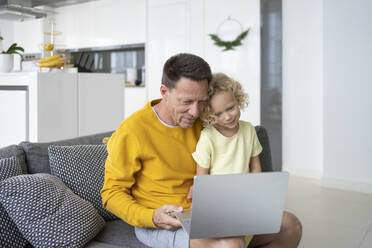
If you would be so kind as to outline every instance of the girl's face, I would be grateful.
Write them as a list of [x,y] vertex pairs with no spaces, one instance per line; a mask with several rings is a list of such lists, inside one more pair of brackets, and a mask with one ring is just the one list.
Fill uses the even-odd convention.
[[211,98],[210,103],[213,112],[215,116],[217,121],[215,125],[218,128],[227,130],[231,130],[237,128],[240,117],[240,111],[239,104],[233,95],[231,91],[223,91],[225,92],[220,92],[216,94]]

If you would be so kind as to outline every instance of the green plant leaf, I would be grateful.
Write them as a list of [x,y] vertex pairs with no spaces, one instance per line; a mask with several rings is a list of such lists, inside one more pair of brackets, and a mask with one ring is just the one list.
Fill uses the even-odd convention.
[[237,38],[239,40],[240,40],[244,39],[247,35],[250,29],[247,29],[247,30],[240,34]]
[[24,52],[24,49],[22,47],[18,46],[14,48],[16,49],[15,50],[21,51]]
[[209,34],[210,38],[213,40],[215,45],[224,48],[223,51],[234,50],[234,47],[242,45],[241,41],[246,37],[250,29],[247,29],[236,37],[237,38],[231,41],[225,41],[220,39],[217,34]]
[[14,49],[17,45],[16,43],[13,43],[8,49],[6,52],[7,54],[11,54]]
[[8,54],[13,54],[15,53],[20,54],[20,53],[16,51],[19,51],[24,52],[24,49],[22,47],[18,46],[17,47],[17,43],[13,43],[8,49],[8,50],[4,52],[3,50],[3,53]]

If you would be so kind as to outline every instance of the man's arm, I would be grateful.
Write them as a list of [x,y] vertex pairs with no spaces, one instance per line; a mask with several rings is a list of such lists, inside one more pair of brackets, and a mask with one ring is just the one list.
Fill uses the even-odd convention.
[[137,160],[138,154],[138,146],[136,138],[132,135],[128,135],[125,130],[119,129],[113,134],[108,143],[107,146],[108,155],[105,166],[105,175],[104,184],[101,193],[103,204],[103,206],[118,217],[124,220],[129,224],[140,227],[156,227],[152,221],[154,210],[144,207],[135,200],[131,194],[131,189],[135,182],[134,174],[142,169],[141,163]]
[[171,205],[166,205],[156,209],[150,209],[138,203],[133,197],[131,193],[131,189],[136,183],[134,173],[141,173],[142,167],[140,160],[140,147],[135,136],[126,134],[124,129],[115,132],[109,141],[107,146],[108,154],[105,166],[105,179],[103,187],[101,191],[103,206],[111,212],[131,225],[146,228],[153,227],[158,227],[170,230],[175,229],[181,226],[179,221],[168,214],[173,211],[183,211],[182,207]]

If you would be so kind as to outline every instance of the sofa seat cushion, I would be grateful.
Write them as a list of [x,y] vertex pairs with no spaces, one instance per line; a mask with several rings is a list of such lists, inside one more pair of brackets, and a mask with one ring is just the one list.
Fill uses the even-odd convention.
[[[0,247],[5,247],[20,248],[25,246],[28,242],[23,236],[18,229],[16,225],[3,207],[0,202]],[[22,174],[22,171],[15,157],[0,159],[0,182],[8,178]]]
[[119,247],[136,248],[143,248],[147,247],[140,242],[136,237],[134,232],[134,228],[125,222],[121,220],[116,220],[107,222],[103,230],[95,237],[95,241],[107,244],[121,246]]
[[75,194],[92,203],[99,213],[106,221],[113,220],[118,218],[105,209],[103,207],[100,191],[104,183],[105,163],[107,155],[106,145],[102,144],[103,145],[85,145],[63,146],[50,146],[48,150],[49,154],[51,174],[60,178]]
[[102,140],[107,137],[111,137],[112,131],[109,132],[102,133],[91,135],[78,137],[76,138],[59,141],[53,142],[42,143],[22,142],[20,144],[24,150],[27,164],[28,168],[28,173],[32,174],[37,173],[50,173],[49,161],[48,152],[48,147],[51,145],[65,145],[88,144],[102,144]]
[[23,175],[12,177],[0,182],[0,201],[25,238],[35,247],[82,247],[95,236],[103,227],[106,223],[91,204],[78,196],[65,186],[62,181],[53,175],[45,174],[36,174],[34,175]]
[[123,246],[113,245],[92,240],[93,241],[91,241],[84,247],[89,248],[121,248],[125,246]]

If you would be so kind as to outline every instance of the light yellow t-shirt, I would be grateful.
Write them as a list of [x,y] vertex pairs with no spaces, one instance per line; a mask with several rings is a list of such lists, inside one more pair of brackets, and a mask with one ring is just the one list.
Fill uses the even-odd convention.
[[251,123],[243,121],[239,121],[239,131],[232,137],[223,136],[214,126],[203,129],[196,147],[196,151],[192,155],[196,163],[202,167],[210,169],[210,174],[226,174],[249,173],[249,163],[251,158],[260,154],[262,150],[262,146],[260,144],[254,127]]

